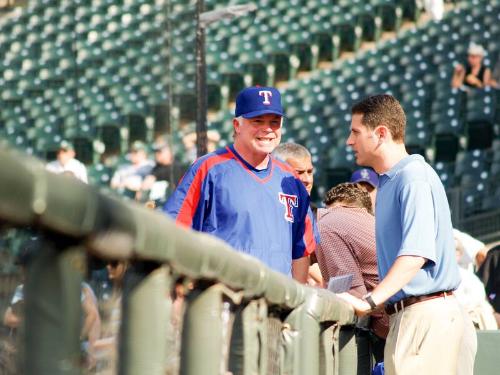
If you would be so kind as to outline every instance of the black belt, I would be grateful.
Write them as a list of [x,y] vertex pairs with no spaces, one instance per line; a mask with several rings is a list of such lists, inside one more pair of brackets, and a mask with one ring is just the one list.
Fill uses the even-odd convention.
[[396,303],[385,306],[385,310],[388,315],[391,315],[397,312],[402,310],[404,308],[417,303],[432,299],[444,297],[453,294],[452,290],[444,291],[436,292],[425,295],[408,297],[397,302]]

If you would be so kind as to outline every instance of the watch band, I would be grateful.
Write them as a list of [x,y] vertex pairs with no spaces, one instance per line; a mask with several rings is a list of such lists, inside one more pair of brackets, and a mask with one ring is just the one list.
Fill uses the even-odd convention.
[[377,304],[375,302],[372,297],[372,292],[368,293],[364,296],[363,295],[363,300],[365,300],[370,306],[372,311],[376,309],[377,308]]

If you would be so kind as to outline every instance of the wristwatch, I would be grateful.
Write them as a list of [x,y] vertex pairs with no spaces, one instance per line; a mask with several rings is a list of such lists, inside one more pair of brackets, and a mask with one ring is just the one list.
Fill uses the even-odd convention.
[[372,293],[370,292],[368,293],[361,298],[366,301],[370,305],[371,309],[371,311],[375,310],[377,308],[377,304],[375,302],[372,297]]

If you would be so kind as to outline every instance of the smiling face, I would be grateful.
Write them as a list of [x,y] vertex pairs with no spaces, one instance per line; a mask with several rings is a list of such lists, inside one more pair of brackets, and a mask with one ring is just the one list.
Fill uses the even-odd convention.
[[281,138],[281,131],[282,117],[274,114],[267,114],[248,119],[244,118],[235,118],[233,122],[235,137],[234,145],[237,152],[249,163],[255,167],[265,167],[267,164],[268,156],[280,142]]
[[353,114],[351,124],[351,129],[350,134],[346,142],[347,145],[351,147],[354,152],[357,164],[363,166],[369,166],[373,167],[374,160],[372,159],[376,156],[379,143],[379,139],[377,138],[376,131],[370,129],[366,126],[362,124],[363,114]]

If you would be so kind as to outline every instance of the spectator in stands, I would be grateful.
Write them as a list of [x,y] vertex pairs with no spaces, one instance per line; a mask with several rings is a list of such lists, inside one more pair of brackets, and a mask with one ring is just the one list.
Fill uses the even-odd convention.
[[121,322],[121,313],[123,282],[126,271],[128,267],[128,261],[109,260],[106,265],[106,269],[108,274],[108,278],[112,284],[112,289],[111,294],[103,295],[99,302],[102,315],[103,327],[101,337],[95,344],[95,348],[98,353],[107,360],[104,366],[109,366],[104,369],[111,373],[115,373],[117,369],[115,367],[117,363],[118,353],[118,347],[117,347],[119,331]]
[[[196,141],[197,137],[196,132],[191,132],[186,134],[182,139],[185,150],[185,156],[184,154],[185,161],[190,164],[196,160],[198,156],[196,146]],[[215,130],[207,130],[207,151],[210,153],[215,151],[219,142],[221,138],[219,133]]]
[[88,183],[87,172],[85,165],[76,159],[75,158],[76,154],[73,146],[70,142],[62,141],[59,146],[57,153],[57,160],[50,162],[46,165],[46,169],[51,172],[56,173],[71,172],[76,178],[85,183]]
[[434,21],[441,21],[443,17],[444,13],[444,1],[442,0],[417,0],[417,4],[420,8],[424,8],[427,13],[429,13],[429,14]]
[[462,281],[455,292],[457,298],[471,318],[472,322],[477,329],[497,329],[497,324],[494,315],[494,310],[487,300],[486,295],[485,287],[481,280],[468,268],[468,264],[464,265],[462,259],[465,252],[464,246],[460,238],[455,235],[456,257]]
[[241,90],[236,99],[235,117],[233,121],[234,144],[201,157],[191,166],[166,204],[165,211],[181,225],[212,234],[225,241],[235,249],[256,257],[273,270],[289,275],[302,282],[306,282],[309,265],[308,255],[314,251],[315,245],[313,223],[309,215],[309,194],[290,166],[274,158],[271,153],[280,142],[283,113],[280,91],[273,87],[251,87]]
[[142,192],[148,192],[148,196],[149,200],[156,201],[165,199],[168,191],[174,184],[172,180],[174,178],[173,165],[173,154],[169,145],[165,140],[160,139],[153,144],[153,148],[155,159],[155,164],[151,171],[144,179],[142,183],[141,189],[138,193],[137,197],[140,201],[142,197]]
[[496,245],[488,251],[485,258],[478,271],[478,276],[482,281],[484,283],[488,300],[495,310],[495,317],[500,328],[500,245]]
[[[487,300],[484,286],[478,277],[475,275],[470,267],[471,263],[463,261],[466,252],[464,244],[468,240],[474,240],[473,238],[461,232],[454,230],[456,251],[456,258],[459,268],[461,279],[461,283],[454,293],[462,308],[465,318],[466,328],[461,343],[459,362],[457,368],[457,375],[467,375],[473,373],[475,354],[477,350],[477,338],[475,329],[496,329],[497,325],[495,318],[493,309]],[[463,238],[465,242],[461,242]]]
[[486,52],[482,46],[474,43],[471,43],[468,49],[468,54],[467,63],[465,66],[461,64],[457,64],[454,69],[454,73],[452,79],[452,87],[457,88],[464,85],[470,88],[482,88],[494,85],[491,74],[491,70],[482,63]]
[[[273,152],[274,156],[288,163],[295,171],[309,194],[310,196],[313,187],[314,177],[314,169],[310,152],[304,146],[294,143],[285,143],[277,146]],[[317,262],[315,254],[313,252],[310,258],[310,264],[308,276],[308,285],[315,286],[323,286],[323,280]],[[311,209],[313,214],[316,212],[317,208],[312,202],[311,204]],[[315,241],[319,242],[319,233]],[[315,221],[314,214],[311,220]]]
[[[316,251],[316,254],[323,278],[327,282],[331,277],[347,275],[353,275],[351,287],[348,293],[359,298],[372,291],[379,281],[377,267],[375,239],[375,220],[372,209],[372,204],[369,193],[356,183],[342,183],[332,188],[325,195],[324,202],[326,208],[318,208],[318,228],[321,240]],[[382,362],[385,342],[388,331],[388,316],[382,312],[373,313],[370,320],[365,327],[361,327],[355,332],[358,339],[358,355],[364,354],[364,358],[360,358],[359,362],[361,366],[370,364],[370,351],[374,354],[376,362]],[[364,351],[359,347],[361,342],[365,342],[370,349]],[[370,373],[371,367],[361,373]]]
[[[94,361],[94,345],[100,334],[101,323],[97,305],[97,300],[94,293],[88,283],[82,282],[81,289],[81,304],[83,312],[83,319],[80,334],[82,342],[82,346],[87,356],[85,359],[87,367],[93,367]],[[14,335],[24,318],[24,284],[20,283],[16,288],[9,306],[5,312],[3,321],[6,326],[10,328]],[[22,276],[24,278],[29,264],[40,247],[41,243],[39,237],[31,237],[22,244],[21,249],[16,262],[20,267]]]
[[376,197],[378,185],[378,177],[377,173],[370,168],[363,168],[358,170],[354,171],[351,177],[350,182],[357,183],[369,193],[373,207],[375,207]]
[[107,296],[103,302],[105,306],[102,310],[106,311],[106,328],[103,332],[102,337],[114,337],[118,334],[120,319],[121,304],[123,284],[124,277],[129,263],[125,261],[112,260],[107,262],[106,267],[108,274],[108,278],[112,284],[112,288],[111,295]]
[[140,141],[134,141],[130,147],[129,158],[131,163],[120,167],[113,176],[111,182],[111,187],[128,196],[135,198],[136,194],[141,188],[144,178],[149,175],[153,167],[153,162],[148,159],[146,145]]
[[379,175],[376,211],[376,243],[379,274],[381,281],[373,290],[360,299],[347,293],[339,295],[352,304],[359,317],[369,314],[385,304],[385,308],[390,317],[390,329],[387,337],[384,355],[386,374],[399,374],[428,373],[453,374],[457,372],[457,366],[466,325],[466,318],[461,307],[453,293],[460,283],[460,276],[456,259],[450,212],[444,188],[437,174],[421,155],[408,155],[404,145],[406,116],[399,102],[391,95],[382,94],[368,97],[353,106],[350,134],[346,142],[354,151],[357,165],[371,166]]
[[458,241],[460,244],[461,252],[460,250],[459,266],[472,272],[473,272],[479,268],[479,266],[485,258],[487,250],[485,244],[473,237],[466,233],[454,228],[453,230],[455,241]]

